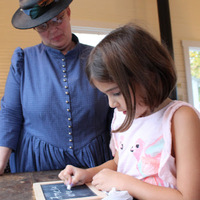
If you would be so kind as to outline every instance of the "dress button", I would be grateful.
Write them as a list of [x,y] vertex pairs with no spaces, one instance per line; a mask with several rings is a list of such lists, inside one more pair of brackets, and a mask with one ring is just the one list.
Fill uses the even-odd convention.
[[70,132],[67,134],[72,135],[72,133]]
[[66,101],[66,103],[69,103],[69,101]]
[[70,109],[67,109],[68,112],[70,112]]
[[65,86],[65,89],[68,89],[68,86]]
[[68,118],[68,121],[71,121],[71,118]]
[[70,94],[68,93],[70,92],[65,92],[66,95]]
[[69,142],[72,142],[72,139],[69,139]]
[[62,61],[65,61],[65,59],[62,59]]
[[71,128],[73,126],[69,125],[68,128]]
[[63,69],[65,66],[66,65],[62,65]]
[[71,146],[68,148],[72,149],[72,146]]
[[63,70],[63,73],[66,73],[66,70]]
[[68,76],[65,75],[62,77],[66,78]]
[[67,82],[67,79],[63,79],[64,82]]

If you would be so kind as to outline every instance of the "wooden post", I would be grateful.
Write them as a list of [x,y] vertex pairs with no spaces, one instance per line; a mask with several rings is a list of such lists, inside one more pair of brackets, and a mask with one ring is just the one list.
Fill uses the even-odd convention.
[[[172,36],[171,25],[170,14],[169,1],[167,0],[157,0],[157,4],[159,20],[160,32],[161,38],[161,42],[165,44],[167,47],[173,59],[174,59],[173,44]],[[171,99],[176,100],[177,98],[177,89],[175,88],[172,92],[170,96]]]

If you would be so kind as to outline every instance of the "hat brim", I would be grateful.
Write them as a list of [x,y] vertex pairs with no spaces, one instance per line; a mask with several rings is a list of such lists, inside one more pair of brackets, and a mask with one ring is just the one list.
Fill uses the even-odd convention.
[[67,8],[72,1],[73,0],[58,0],[60,1],[55,1],[51,7],[50,6],[49,10],[37,18],[35,19],[33,19],[29,16],[25,14],[21,8],[18,9],[15,13],[12,18],[12,24],[15,28],[20,29],[28,29],[33,28],[42,24],[50,20],[56,16],[66,8]]

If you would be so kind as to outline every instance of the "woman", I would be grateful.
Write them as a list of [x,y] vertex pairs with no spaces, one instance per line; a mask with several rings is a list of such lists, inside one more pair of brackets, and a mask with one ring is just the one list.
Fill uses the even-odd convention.
[[17,48],[14,53],[12,58],[12,62],[5,89],[5,94],[1,101],[0,122],[0,174],[2,174],[10,156],[10,164],[11,172],[20,172],[62,169],[68,164],[72,164],[79,167],[93,167],[102,163],[111,158],[111,154],[109,148],[109,137],[110,123],[112,116],[112,111],[107,104],[107,100],[104,95],[95,88],[91,87],[84,71],[87,59],[92,47],[79,43],[78,39],[75,35],[71,33],[70,19],[71,13],[69,6],[72,0],[21,0],[19,8],[14,15],[12,21],[13,26],[19,29],[26,29],[33,28],[41,37],[42,43],[35,46],[23,49]]

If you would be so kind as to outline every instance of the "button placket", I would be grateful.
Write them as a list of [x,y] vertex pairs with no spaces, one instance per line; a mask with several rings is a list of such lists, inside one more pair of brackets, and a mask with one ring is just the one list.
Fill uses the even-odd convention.
[[73,143],[72,126],[72,122],[71,113],[70,104],[69,89],[68,85],[67,72],[65,61],[65,59],[62,59],[63,64],[62,64],[63,80],[64,84],[64,88],[65,98],[66,96],[65,101],[67,114],[68,118],[67,116],[67,122],[66,122],[68,125],[68,134],[69,138],[68,142],[69,146],[68,147],[69,149],[73,149]]

